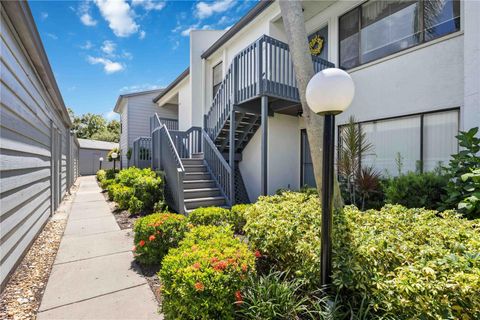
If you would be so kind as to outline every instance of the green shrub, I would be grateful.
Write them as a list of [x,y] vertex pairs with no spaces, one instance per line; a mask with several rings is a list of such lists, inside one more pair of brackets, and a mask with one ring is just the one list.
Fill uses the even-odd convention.
[[118,170],[108,169],[106,171],[106,179],[110,180],[111,179],[115,179],[116,174],[119,172]]
[[418,173],[410,172],[409,173],[395,177],[385,183],[387,186],[385,192],[386,202],[392,204],[400,204],[409,208],[418,208],[437,209],[441,204],[442,197],[445,197],[445,188],[448,181],[447,177],[437,172]]
[[[352,206],[334,214],[333,247],[333,285],[352,310],[362,310],[373,316],[381,316],[405,319],[452,319],[456,318],[475,319],[480,317],[480,227],[477,221],[468,221],[449,211],[443,213],[424,209],[408,209],[399,205],[388,205],[380,210],[370,210],[363,212]],[[250,243],[276,271],[290,270],[296,277],[305,279],[306,288],[318,288],[320,257],[321,217],[317,197],[298,193],[286,192],[279,196],[262,197],[245,212],[247,220],[245,231]]]
[[188,218],[190,222],[194,225],[214,225],[219,226],[228,224],[232,224],[231,223],[230,211],[224,208],[218,207],[200,207],[190,212]]
[[108,193],[109,199],[115,201],[120,209],[128,209],[131,214],[146,212],[151,212],[155,209],[161,209],[164,200],[163,193],[163,181],[160,175],[150,169],[140,169],[132,167],[127,169],[122,170],[116,175],[114,180],[112,179],[105,180],[101,183],[103,188],[107,189]]
[[275,319],[341,319],[338,304],[331,307],[328,304],[328,297],[320,298],[319,291],[310,296],[303,290],[304,283],[302,279],[290,279],[281,272],[272,272],[258,277],[250,276],[248,283],[242,292],[243,302],[240,306],[237,315],[243,319],[262,319],[266,320]]
[[134,196],[134,189],[130,187],[121,185],[119,184],[114,184],[110,186],[109,187],[108,189],[109,197],[111,192],[113,195],[113,199],[117,204],[119,208],[120,209],[124,210],[125,209],[129,209],[131,201],[131,200]]
[[[113,179],[105,179],[100,182],[100,186],[103,190],[107,190],[108,192],[108,187],[113,184],[115,184],[115,180]],[[111,198],[109,195],[110,200],[113,200],[113,195]]]
[[106,178],[106,171],[101,169],[97,171],[96,176],[97,181],[100,182],[104,181]]
[[461,176],[461,178],[465,184],[465,189],[471,194],[463,199],[458,205],[458,210],[463,210],[466,214],[468,216],[476,217],[480,217],[480,169],[475,169],[471,173],[467,173]]
[[[479,189],[470,187],[473,180],[465,180],[461,178],[463,175],[471,173],[472,170],[480,169],[480,139],[477,135],[479,131],[479,127],[475,127],[466,132],[461,132],[457,137],[461,151],[453,155],[447,168],[449,180],[447,187],[447,194],[444,198],[444,208],[450,209],[457,208],[459,203],[475,194],[480,192]],[[467,217],[470,218],[480,218],[480,210],[470,211],[465,207],[461,206],[459,211]]]
[[170,248],[177,247],[181,239],[183,239],[184,235],[187,230],[187,219],[182,215],[166,213],[156,213],[137,219],[134,226],[134,252],[136,260],[145,265],[160,264]]
[[321,222],[320,206],[318,196],[301,193],[285,192],[281,195],[262,197],[245,211],[246,223],[244,229],[251,246],[262,254],[264,259],[268,260],[267,264],[271,264],[275,270],[282,271],[290,270],[292,274],[306,279],[308,285],[318,284],[320,259],[319,255],[320,249],[320,232]]
[[478,319],[480,315],[480,232],[479,225],[463,219],[451,212],[440,213],[423,209],[410,209],[400,206],[387,205],[379,211],[373,210],[362,212],[354,207],[347,207],[342,215],[336,214],[334,235],[333,262],[333,283],[350,300],[356,296],[360,299],[364,296],[368,297],[374,310],[380,313],[404,319]]
[[234,232],[238,234],[242,234],[244,233],[243,229],[246,223],[245,215],[245,211],[252,205],[248,204],[238,204],[233,206],[232,206],[230,214],[230,222],[234,228]]
[[163,302],[162,307],[165,316],[171,319],[234,319],[235,304],[240,304],[243,298],[240,291],[246,284],[248,275],[254,272],[254,257],[246,245],[233,236],[233,232],[228,227],[208,226],[197,226],[187,233],[178,248],[170,249],[169,253],[164,257],[159,275],[162,283]]

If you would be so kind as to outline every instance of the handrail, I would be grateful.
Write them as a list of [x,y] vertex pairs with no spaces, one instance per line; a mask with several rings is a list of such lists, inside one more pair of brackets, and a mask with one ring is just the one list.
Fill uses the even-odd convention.
[[[288,44],[268,36],[264,35],[235,55],[218,90],[213,99],[212,104],[205,116],[204,123],[205,130],[211,139],[215,140],[229,118],[233,105],[245,102],[253,98],[263,95],[267,95],[293,101],[299,101],[299,96],[294,69]],[[312,57],[315,72],[334,66],[334,64],[318,57]]]
[[181,158],[191,158],[194,153],[199,153],[202,151],[201,144],[201,127],[192,127],[186,131],[171,130],[170,133],[173,143],[177,151]]
[[232,183],[231,185],[230,181],[232,178],[232,167],[228,164],[211,139],[206,132],[202,130],[203,141],[204,159],[207,165],[207,167],[211,175],[216,182],[225,198],[227,199],[229,207],[234,203],[235,190],[231,190]]
[[169,194],[168,196],[174,210],[181,214],[185,213],[184,199],[183,182],[185,171],[182,161],[176,149],[168,129],[164,124],[158,131],[159,133],[160,161],[162,165],[162,168],[165,173],[165,179],[168,186]]

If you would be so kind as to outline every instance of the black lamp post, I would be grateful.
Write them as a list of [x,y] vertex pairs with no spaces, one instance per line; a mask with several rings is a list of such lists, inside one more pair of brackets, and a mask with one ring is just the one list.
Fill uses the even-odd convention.
[[322,190],[321,194],[322,210],[321,251],[321,283],[322,287],[331,285],[332,260],[332,236],[333,214],[334,159],[335,131],[335,116],[345,110],[352,102],[355,90],[353,81],[349,74],[341,69],[333,68],[325,69],[318,73],[309,81],[306,91],[306,100],[311,110],[317,114],[324,116],[323,154],[322,181]]
[[100,157],[99,160],[99,170],[103,169],[102,168],[102,164],[104,159],[102,158],[104,157]]

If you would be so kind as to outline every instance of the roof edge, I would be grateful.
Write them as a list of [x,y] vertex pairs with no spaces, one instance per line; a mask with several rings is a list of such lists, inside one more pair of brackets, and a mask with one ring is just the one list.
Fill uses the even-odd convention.
[[214,53],[218,49],[236,34],[253,20],[261,13],[272,4],[276,0],[260,0],[260,2],[256,5],[245,15],[235,24],[211,46],[201,55],[201,59],[206,59]]
[[139,95],[152,93],[157,92],[164,90],[163,88],[159,88],[157,89],[147,90],[134,92],[122,94],[118,96],[116,103],[113,110],[114,112],[119,113],[119,109],[121,101],[123,98],[127,98]]
[[54,75],[47,55],[30,9],[29,4],[25,1],[2,1],[1,5],[5,11],[8,18],[14,29],[33,64],[34,69],[43,83],[54,105],[54,107],[61,117],[64,122],[69,128],[73,125],[69,115]]
[[173,81],[157,96],[153,99],[153,102],[156,103],[164,96],[170,91],[185,78],[189,75],[190,68],[188,67]]

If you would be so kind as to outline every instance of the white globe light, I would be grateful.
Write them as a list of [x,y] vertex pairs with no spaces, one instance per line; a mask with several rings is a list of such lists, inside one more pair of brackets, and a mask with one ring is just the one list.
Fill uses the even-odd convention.
[[111,154],[111,157],[112,159],[116,159],[118,156],[118,154],[114,152]]
[[306,99],[309,106],[312,111],[318,114],[337,114],[343,112],[351,103],[353,99],[355,90],[354,82],[348,73],[338,68],[329,68],[321,71],[313,76],[307,85],[306,94]]
[[105,159],[102,157],[100,157],[99,160],[101,162]]

